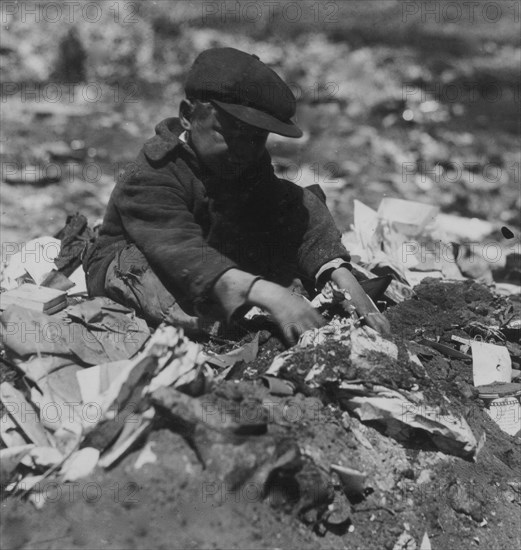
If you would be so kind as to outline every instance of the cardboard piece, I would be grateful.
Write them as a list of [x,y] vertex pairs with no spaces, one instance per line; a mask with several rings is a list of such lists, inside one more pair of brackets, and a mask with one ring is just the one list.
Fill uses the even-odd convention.
[[495,382],[503,382],[510,383],[512,376],[512,363],[510,355],[506,346],[500,346],[478,341],[472,341],[471,345],[473,368],[473,380],[475,386],[481,386],[491,384]]
[[24,283],[19,287],[0,294],[0,309],[3,310],[11,305],[15,305],[48,314],[56,313],[67,306],[67,293],[62,290],[58,290],[53,288],[43,287],[28,283]]

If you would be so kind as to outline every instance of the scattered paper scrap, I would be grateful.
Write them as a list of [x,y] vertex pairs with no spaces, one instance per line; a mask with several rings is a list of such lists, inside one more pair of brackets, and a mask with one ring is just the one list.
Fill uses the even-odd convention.
[[10,257],[8,266],[4,269],[1,284],[2,288],[8,290],[17,288],[29,275],[29,280],[38,285],[42,283],[45,278],[56,266],[54,260],[59,256],[61,244],[60,240],[49,236],[44,236],[29,241],[21,246],[19,250]]
[[258,348],[259,334],[257,333],[251,342],[245,344],[225,354],[218,355],[218,354],[205,353],[204,356],[207,362],[220,368],[227,368],[240,361],[244,361],[246,364],[252,362],[256,357],[258,353]]
[[507,347],[477,341],[473,341],[471,345],[473,366],[473,380],[475,386],[481,386],[497,382],[503,382],[510,383],[512,375],[512,362]]
[[400,392],[381,386],[374,386],[368,389],[362,384],[350,384],[343,382],[339,387],[337,395],[342,406],[356,415],[362,422],[377,421],[386,426],[387,433],[398,439],[408,439],[414,435],[414,430],[419,429],[427,433],[434,444],[441,450],[449,454],[470,458],[475,458],[478,448],[478,443],[470,427],[464,418],[448,411],[443,412],[439,407],[426,404],[422,401],[418,402],[418,395],[414,401],[412,392]]
[[432,548],[430,540],[427,532],[425,532],[421,542],[420,545],[420,549],[418,550],[432,550]]
[[342,484],[342,486],[347,496],[355,496],[363,494],[365,489],[365,485],[367,474],[364,472],[354,469],[332,464],[330,469],[336,472]]
[[14,472],[24,457],[30,452],[34,445],[30,444],[23,445],[0,450],[0,486],[6,485],[10,480]]
[[61,469],[61,473],[63,476],[63,481],[74,481],[86,477],[92,473],[98,462],[100,454],[99,450],[90,447],[86,447],[75,452],[66,460]]
[[157,455],[153,452],[152,448],[155,442],[148,442],[141,451],[136,460],[134,464],[134,468],[138,469],[142,468],[145,464],[152,464],[157,462]]
[[3,382],[0,386],[0,398],[8,413],[13,419],[18,426],[31,442],[39,446],[49,446],[49,441],[46,432],[39,420],[39,416],[35,408],[30,402],[26,400],[22,393],[15,388],[8,382]]

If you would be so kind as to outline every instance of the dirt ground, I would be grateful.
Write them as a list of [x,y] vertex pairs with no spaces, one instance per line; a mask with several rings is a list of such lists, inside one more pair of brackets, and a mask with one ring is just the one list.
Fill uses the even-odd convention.
[[[2,548],[312,548],[393,549],[402,535],[403,548],[417,548],[426,531],[434,548],[489,548],[510,550],[519,547],[521,532],[519,481],[521,470],[521,438],[505,435],[484,412],[484,406],[472,388],[472,369],[470,363],[449,359],[417,343],[409,346],[420,355],[425,371],[405,361],[375,364],[374,381],[404,389],[417,383],[433,404],[440,404],[442,394],[449,398],[452,407],[463,414],[478,439],[485,432],[486,441],[475,463],[434,450],[422,437],[399,441],[343,412],[333,395],[308,389],[289,397],[273,397],[258,378],[279,350],[269,341],[262,349],[258,359],[212,391],[217,395],[228,396],[239,393],[262,401],[271,413],[268,433],[241,446],[242,441],[204,440],[208,457],[217,452],[219,464],[202,469],[196,446],[164,425],[153,432],[147,442],[156,458],[138,468],[135,463],[143,447],[130,454],[109,471],[98,471],[94,477],[63,486],[50,481],[44,492],[48,502],[37,512],[30,503],[9,499],[2,503]],[[253,484],[236,489],[231,476],[250,453],[261,455],[265,449],[267,436],[297,442],[301,449],[307,449],[316,464],[339,464],[367,472],[365,496],[352,500],[345,499],[334,476],[328,480],[334,493],[335,511],[325,521],[306,508],[306,491],[293,493],[290,486],[276,484],[264,499]],[[508,306],[506,299],[493,296],[486,287],[470,282],[450,284],[430,280],[417,288],[417,297],[389,310],[388,315],[396,334],[395,343],[418,339],[429,330],[437,330],[443,341],[468,319],[489,322]],[[315,353],[303,352],[294,359],[303,378],[315,362],[327,361],[327,373],[340,368],[347,379],[357,378],[338,343],[320,345]],[[511,302],[519,312],[521,301]],[[310,470],[311,486],[316,487]]]

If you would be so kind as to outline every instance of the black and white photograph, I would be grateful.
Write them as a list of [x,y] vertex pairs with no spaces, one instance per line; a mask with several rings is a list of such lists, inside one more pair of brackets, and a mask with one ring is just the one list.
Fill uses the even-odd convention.
[[521,542],[521,0],[1,0],[0,5],[0,545],[3,550],[294,550],[517,550]]

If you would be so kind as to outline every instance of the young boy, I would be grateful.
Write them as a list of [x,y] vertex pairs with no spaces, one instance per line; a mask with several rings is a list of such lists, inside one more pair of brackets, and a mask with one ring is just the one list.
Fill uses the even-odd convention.
[[296,138],[303,134],[291,120],[296,110],[295,98],[287,85],[255,56],[230,48],[214,48],[201,53],[190,70],[185,86],[186,98],[180,102],[179,118],[166,119],[156,127],[156,135],[145,143],[135,162],[128,166],[113,191],[97,241],[89,249],[84,259],[90,295],[105,295],[132,308],[154,325],[166,318],[189,331],[196,331],[202,319],[230,319],[243,313],[251,306],[258,306],[270,312],[289,344],[294,344],[302,332],[323,325],[323,319],[302,297],[289,289],[296,280],[311,291],[329,279],[349,291],[358,314],[372,327],[384,334],[389,332],[388,322],[378,311],[350,272],[349,254],[341,243],[341,237],[322,198],[310,191],[275,176],[265,145],[269,132]]

